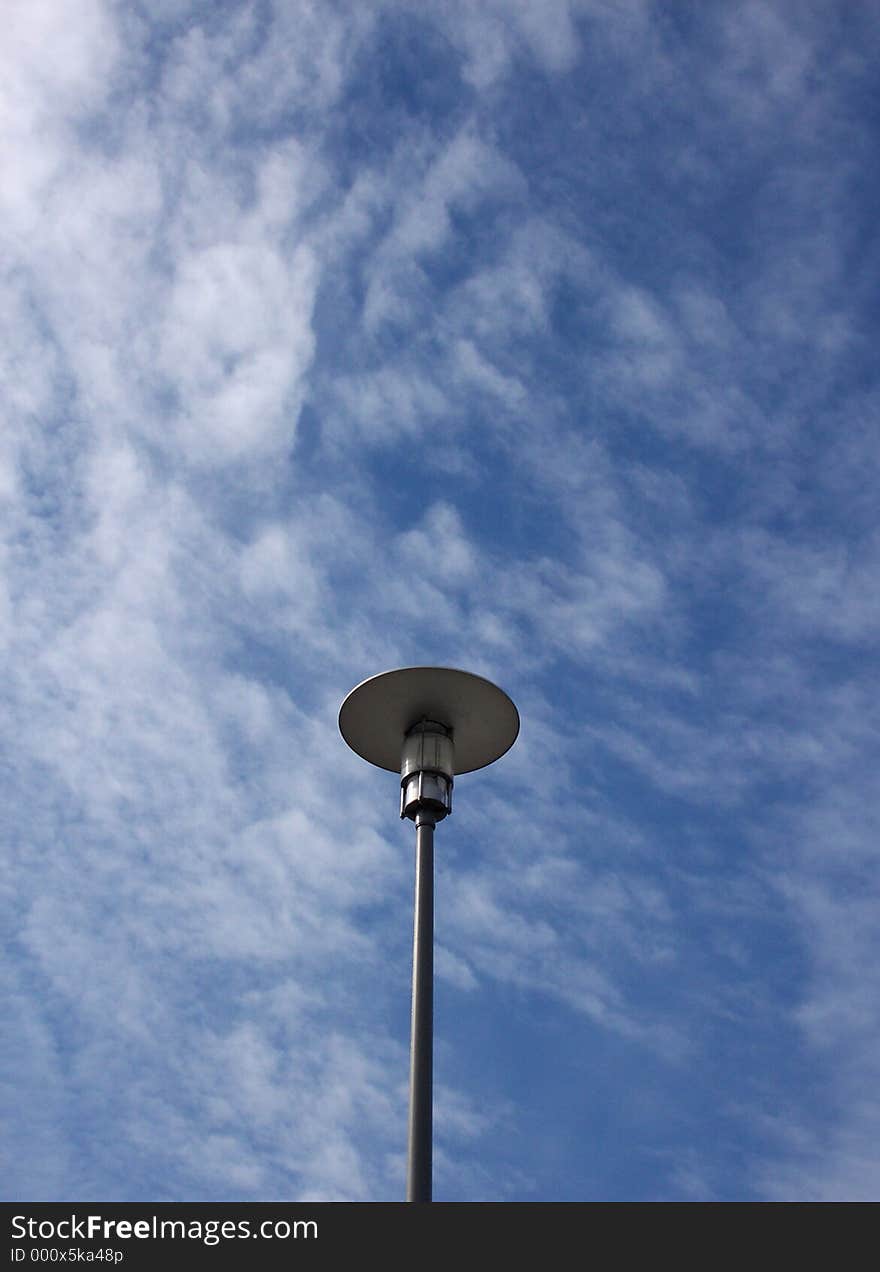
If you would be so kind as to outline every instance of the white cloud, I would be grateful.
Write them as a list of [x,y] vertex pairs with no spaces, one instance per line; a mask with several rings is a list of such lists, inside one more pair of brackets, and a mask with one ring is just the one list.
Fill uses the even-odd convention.
[[66,6],[58,0],[11,0],[4,13],[4,38],[0,61],[0,115],[6,140],[0,162],[0,200],[9,228],[18,235],[26,234],[49,184],[66,168],[72,125],[84,112],[99,105],[106,93],[120,47],[114,22],[101,0],[84,0],[78,9],[77,22],[69,22]]
[[438,6],[446,19],[442,24],[448,34],[463,51],[466,59],[464,73],[466,80],[480,90],[489,90],[510,68],[511,61],[521,49],[526,50],[542,69],[549,73],[571,70],[579,50],[579,40],[573,18],[571,0],[541,0],[538,4],[525,0],[492,0],[477,7],[458,0],[452,6]]
[[179,436],[184,454],[196,462],[214,464],[291,447],[301,399],[300,383],[314,350],[310,319],[314,293],[313,268],[309,254],[301,251],[289,263],[275,251],[230,243],[198,253],[181,261],[159,338],[159,365],[179,400],[182,427]]

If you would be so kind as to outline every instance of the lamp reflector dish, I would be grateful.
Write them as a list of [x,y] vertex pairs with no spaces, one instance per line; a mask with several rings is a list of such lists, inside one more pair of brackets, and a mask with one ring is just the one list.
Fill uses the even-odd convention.
[[495,761],[509,750],[518,735],[520,723],[516,706],[502,689],[480,676],[453,668],[411,667],[388,671],[368,678],[351,691],[342,704],[339,715],[339,729],[345,741],[358,755],[380,768],[400,773],[403,740],[409,730],[425,718],[452,729],[454,749],[454,772],[460,774],[477,770]]

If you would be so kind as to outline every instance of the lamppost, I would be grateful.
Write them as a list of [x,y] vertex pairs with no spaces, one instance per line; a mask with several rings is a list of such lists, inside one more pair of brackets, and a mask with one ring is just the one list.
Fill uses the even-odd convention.
[[339,729],[346,742],[360,756],[380,768],[400,773],[400,816],[411,819],[416,825],[416,845],[407,1184],[407,1202],[432,1201],[433,943],[433,834],[436,823],[451,813],[454,776],[486,767],[508,751],[517,737],[520,722],[517,709],[506,693],[483,677],[452,668],[410,667],[385,672],[365,680],[346,696],[339,713]]

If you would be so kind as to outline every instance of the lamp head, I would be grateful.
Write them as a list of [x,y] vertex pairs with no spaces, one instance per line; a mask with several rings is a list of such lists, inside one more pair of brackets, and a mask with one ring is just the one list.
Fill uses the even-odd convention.
[[344,740],[360,756],[378,767],[401,774],[401,816],[414,816],[420,807],[428,807],[441,817],[450,813],[453,776],[486,767],[508,751],[518,735],[520,722],[517,709],[506,693],[485,678],[453,668],[413,667],[387,671],[367,679],[350,692],[341,705],[338,724]]

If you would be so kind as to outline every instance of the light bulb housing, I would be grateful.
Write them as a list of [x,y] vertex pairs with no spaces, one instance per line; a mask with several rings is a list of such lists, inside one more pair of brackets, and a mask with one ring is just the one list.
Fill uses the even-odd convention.
[[454,783],[454,744],[451,732],[445,725],[425,719],[413,727],[404,738],[402,747],[400,817],[415,820],[419,812],[430,814],[437,822],[452,812],[452,791]]

